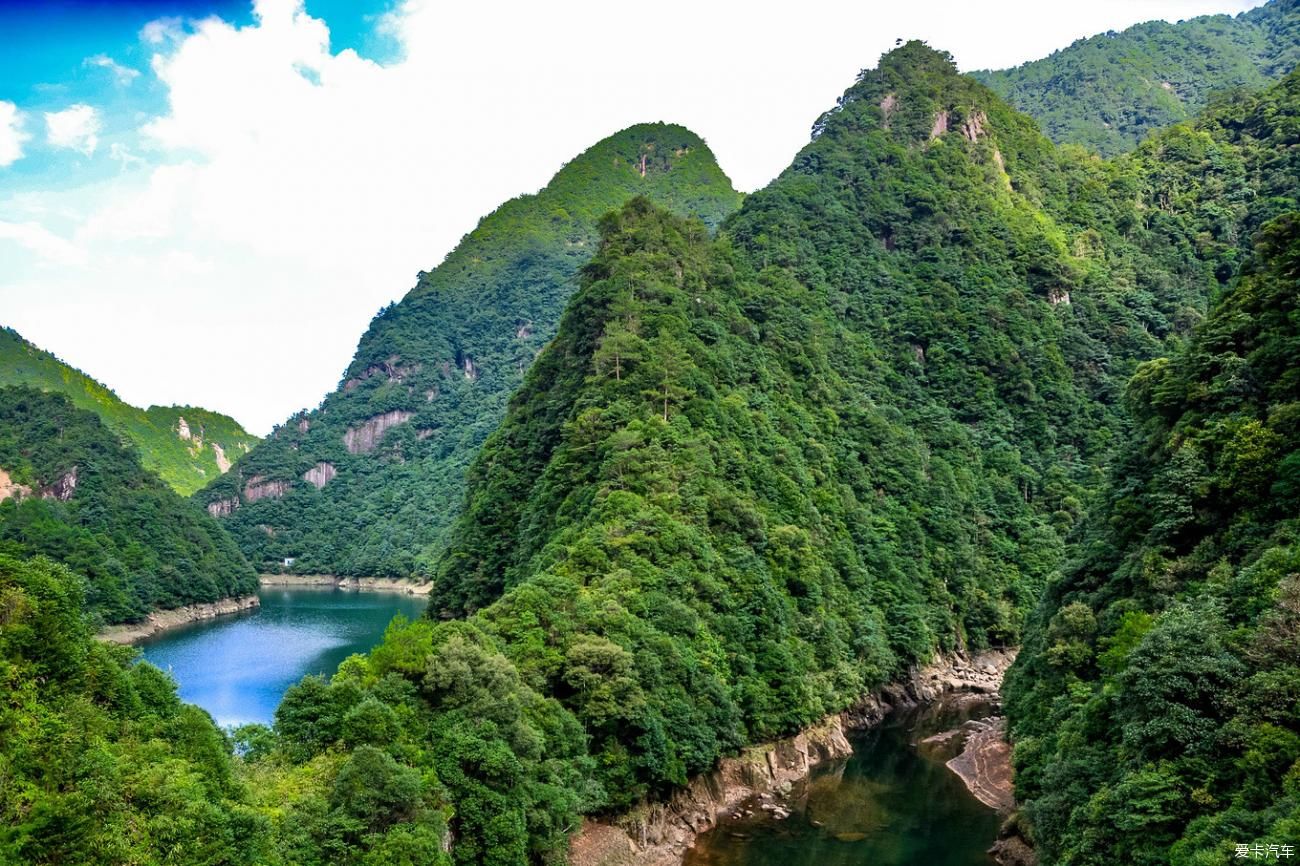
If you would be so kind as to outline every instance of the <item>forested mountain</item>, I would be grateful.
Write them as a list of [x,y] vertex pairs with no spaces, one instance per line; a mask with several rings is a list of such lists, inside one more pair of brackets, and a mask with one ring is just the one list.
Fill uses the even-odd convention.
[[680,126],[653,124],[631,127],[595,145],[566,165],[541,192],[512,200],[485,218],[437,268],[421,275],[414,290],[373,319],[339,388],[316,410],[290,418],[226,477],[216,481],[198,496],[214,515],[220,516],[255,565],[266,570],[293,556],[295,572],[399,576],[426,574],[463,496],[465,468],[481,443],[502,418],[507,400],[540,349],[551,339],[579,268],[595,250],[597,218],[639,193],[680,214],[697,214],[711,227],[738,206],[740,198],[701,139]]
[[1110,156],[1130,149],[1151,132],[1195,116],[1207,104],[1213,92],[1262,87],[1290,72],[1300,61],[1300,0],[1272,0],[1264,5],[1238,15],[1208,15],[1173,24],[1157,21],[1082,39],[1048,57],[1007,70],[972,73],[1021,111],[1037,118],[1053,141],[1083,145]]
[[[1186,344],[1140,368],[1128,386],[1127,400],[1139,432],[1115,462],[1109,483],[1079,536],[1075,557],[1044,595],[1009,683],[1009,706],[1016,743],[1017,785],[1044,863],[1207,863],[1233,860],[1240,845],[1289,845],[1300,831],[1300,420],[1300,72],[1262,96],[1232,107],[1201,123],[1203,138],[1245,154],[1245,165],[1268,168],[1243,174],[1247,189],[1283,212],[1252,234],[1255,248],[1241,275]],[[1261,176],[1283,181],[1285,189],[1268,189]]]
[[380,649],[349,661],[329,683],[309,678],[287,694],[273,731],[243,730],[259,790],[274,791],[287,862],[359,862],[377,847],[432,831],[402,807],[375,809],[369,835],[338,848],[347,823],[329,818],[325,790],[291,785],[305,775],[328,785],[338,763],[377,749],[393,758],[379,778],[439,778],[458,864],[547,862],[561,855],[578,813],[621,810],[666,794],[740,745],[788,732],[846,705],[937,650],[1019,643],[1024,620],[1054,569],[1113,448],[1132,434],[1119,395],[1138,362],[1170,350],[1240,266],[1246,229],[1285,205],[1287,166],[1243,145],[1250,122],[1181,129],[1114,163],[1051,145],[1035,127],[938,53],[911,42],[868,71],[816,125],[814,140],[770,187],[751,196],[712,239],[705,225],[638,199],[601,222],[603,240],[559,326],[471,470],[465,508],[438,562],[430,619],[393,626]]
[[218,476],[259,441],[228,416],[195,407],[183,406],[138,408],[125,403],[109,388],[21,338],[13,329],[0,327],[0,386],[23,385],[64,394],[78,407],[96,413],[106,425],[138,450],[142,463],[182,495],[190,495]]
[[183,498],[141,465],[137,451],[120,440],[95,413],[77,408],[65,395],[16,386],[0,388],[0,553],[21,557],[41,554],[65,564],[85,580],[86,613],[98,624],[137,621],[156,608],[169,608],[255,592],[258,579],[229,536],[195,504]]
[[[698,141],[674,127],[634,127],[571,163],[545,192],[502,207],[405,300],[377,317],[341,387],[317,412],[293,419],[201,499],[256,542],[261,563],[289,554],[321,571],[354,542],[380,573],[428,570],[436,581],[428,618],[393,623],[381,647],[289,689],[271,727],[234,731],[235,759],[202,717],[186,716],[148,667],[130,671],[68,622],[70,576],[43,560],[0,560],[0,599],[16,627],[0,633],[0,674],[56,678],[54,695],[32,688],[0,706],[5,788],[0,853],[27,862],[257,863],[301,866],[560,863],[581,814],[621,812],[664,797],[742,745],[792,732],[851,703],[939,651],[1025,643],[1008,695],[1027,824],[1047,865],[1225,861],[1238,843],[1288,842],[1300,827],[1296,554],[1300,227],[1300,73],[1256,96],[1240,96],[1109,161],[1044,138],[1035,123],[921,43],[907,43],[858,77],[782,175],[713,227],[690,211],[722,216],[736,199]],[[58,507],[68,447],[89,455],[108,431],[60,398],[27,390],[0,405],[39,405],[0,429],[0,468],[53,494],[0,505],[0,518]],[[471,463],[459,516],[408,514],[472,459],[469,438],[429,453],[456,418],[487,436],[487,409],[504,416]],[[346,469],[366,503],[329,523],[328,495],[347,505]],[[94,762],[55,749],[91,731]],[[100,836],[84,814],[148,832]],[[574,213],[590,189],[609,190],[611,201]],[[690,202],[666,194],[693,167]],[[34,633],[52,633],[51,656],[34,653]],[[580,224],[600,233],[548,244]],[[655,182],[661,196],[623,197]]]

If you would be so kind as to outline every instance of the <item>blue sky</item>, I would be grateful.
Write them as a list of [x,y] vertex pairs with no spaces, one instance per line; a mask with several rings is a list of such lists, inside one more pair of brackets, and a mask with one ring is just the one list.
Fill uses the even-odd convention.
[[[167,88],[148,72],[158,46],[145,37],[147,27],[163,24],[183,32],[194,22],[215,17],[240,27],[254,24],[253,6],[245,0],[0,0],[0,100],[20,105],[35,118],[76,105],[94,106],[99,127],[95,152],[89,155],[50,146],[30,129],[24,159],[14,162],[3,182],[11,189],[50,189],[82,184],[120,171],[131,166],[136,132],[141,118],[163,114],[167,106]],[[380,63],[394,59],[400,46],[376,30],[376,20],[395,6],[395,0],[307,0],[306,12],[328,23],[331,51],[351,50]]]
[[94,376],[136,405],[187,403],[227,412],[259,434],[333,389],[374,311],[402,295],[487,213],[509,198],[539,189],[562,164],[598,140],[633,123],[659,120],[684,124],[703,136],[739,189],[755,190],[776,175],[807,140],[810,124],[898,38],[919,38],[953,53],[962,69],[999,68],[1041,57],[1082,37],[1148,20],[1245,10],[1260,0],[1092,0],[1085,4],[1045,4],[1038,0],[929,0],[906,4],[835,0],[781,0],[718,0],[649,15],[641,5],[600,0],[254,0],[0,0],[0,322]]

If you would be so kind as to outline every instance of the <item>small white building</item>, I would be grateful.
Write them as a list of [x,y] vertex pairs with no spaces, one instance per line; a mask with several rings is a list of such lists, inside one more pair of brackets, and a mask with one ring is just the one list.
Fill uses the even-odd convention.
[[293,566],[295,559],[294,557],[285,557],[283,560],[283,566],[287,568]]

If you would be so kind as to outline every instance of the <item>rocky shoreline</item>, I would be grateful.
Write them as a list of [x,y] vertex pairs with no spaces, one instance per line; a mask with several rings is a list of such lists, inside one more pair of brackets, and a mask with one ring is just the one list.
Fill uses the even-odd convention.
[[714,770],[696,778],[665,802],[649,804],[613,820],[586,820],[571,842],[569,866],[679,866],[698,835],[712,828],[721,816],[748,799],[788,790],[793,783],[806,778],[814,767],[825,762],[847,757],[853,751],[846,733],[876,726],[890,710],[926,704],[954,692],[994,696],[1000,687],[1002,676],[1015,658],[1014,651],[997,650],[967,658],[954,654],[915,670],[904,683],[890,685],[869,696],[845,712],[833,715],[789,738],[749,748],[740,755],[722,759]]
[[956,774],[975,797],[987,806],[1004,815],[1013,810],[1015,803],[1012,781],[1011,748],[1005,738],[1006,719],[1002,715],[978,719],[971,719],[959,727],[927,738],[921,744],[924,748],[960,748],[959,752],[946,762],[946,766]]
[[144,621],[137,623],[109,626],[100,631],[97,636],[101,640],[112,643],[125,644],[134,643],[165,630],[190,623],[243,612],[256,608],[261,604],[257,595],[249,595],[152,612]]
[[432,591],[432,581],[423,582],[412,579],[366,577],[346,577],[331,575],[261,574],[259,578],[262,587],[306,586],[331,587],[352,591],[402,592],[411,595],[427,595]]

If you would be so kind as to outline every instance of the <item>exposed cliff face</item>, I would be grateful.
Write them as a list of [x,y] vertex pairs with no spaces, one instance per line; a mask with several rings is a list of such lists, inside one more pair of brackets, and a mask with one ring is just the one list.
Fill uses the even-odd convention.
[[241,503],[237,497],[226,498],[208,503],[207,510],[210,515],[215,518],[224,517],[229,515],[235,511]]
[[335,467],[332,463],[322,461],[318,463],[303,475],[303,480],[313,485],[318,489],[322,489],[325,485],[337,475],[337,471]]
[[41,488],[39,495],[43,498],[56,499],[62,502],[68,501],[74,494],[77,486],[78,476],[78,466],[73,466],[70,470],[64,473],[52,483]]
[[1004,716],[967,721],[961,728],[937,736],[946,737],[956,734],[963,742],[961,752],[945,763],[949,768],[960,777],[974,796],[987,806],[1003,813],[1009,812],[1014,806],[1014,793],[1012,784],[1011,748],[1006,739],[1006,721]]
[[281,498],[289,487],[290,482],[279,480],[268,480],[259,474],[248,478],[243,490],[244,500],[249,503],[268,498]]
[[358,426],[348,428],[343,436],[344,444],[350,454],[368,453],[376,447],[387,430],[407,421],[414,415],[411,411],[393,410],[388,412],[368,418]]
[[570,866],[678,866],[698,835],[712,828],[720,816],[750,798],[772,792],[788,790],[791,784],[805,778],[817,765],[849,756],[853,750],[846,734],[878,724],[890,710],[923,704],[953,693],[994,694],[1000,686],[1003,675],[1014,659],[1015,651],[991,651],[969,659],[957,654],[913,671],[907,681],[883,688],[842,713],[830,717],[792,737],[746,749],[741,755],[721,760],[716,769],[695,779],[666,802],[647,804],[632,813],[610,821],[586,821],[571,843]]
[[382,363],[369,365],[357,375],[345,381],[343,388],[345,392],[350,392],[367,380],[373,377],[382,375],[387,382],[401,382],[411,376],[419,373],[422,367],[419,363],[408,364],[404,365],[398,356],[394,355],[388,358]]
[[13,482],[9,473],[0,468],[0,502],[12,497],[14,497],[20,500],[31,493],[30,487]]
[[[36,494],[42,498],[66,502],[71,498],[76,489],[78,477],[78,468],[74,465],[71,470],[63,473],[51,484],[40,486]],[[30,486],[16,483],[5,470],[0,469],[0,502],[12,497],[19,501],[34,494]]]

